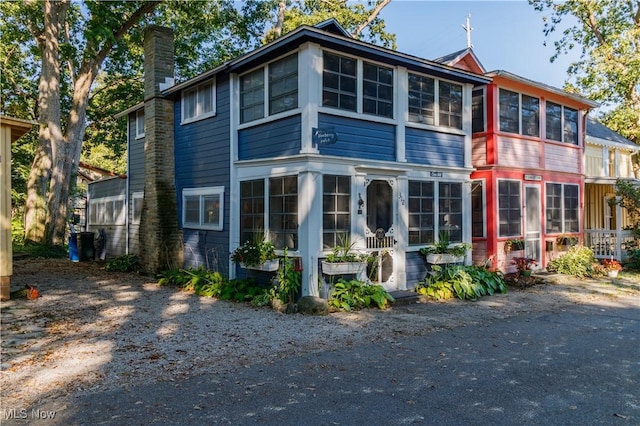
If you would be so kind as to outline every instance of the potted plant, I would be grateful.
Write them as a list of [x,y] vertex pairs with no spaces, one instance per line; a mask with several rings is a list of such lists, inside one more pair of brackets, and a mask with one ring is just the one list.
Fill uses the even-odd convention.
[[605,270],[610,278],[615,278],[622,269],[622,265],[616,260],[612,258],[610,259],[605,259],[601,262]]
[[509,253],[513,251],[517,251],[525,249],[524,248],[524,241],[521,239],[511,239],[504,242],[504,249],[505,253]]
[[562,235],[561,235],[557,237],[557,242],[558,246],[563,247],[575,246],[578,242],[578,238],[574,236]]
[[536,260],[532,258],[522,257],[516,257],[512,259],[512,264],[515,265],[518,272],[521,276],[530,276],[532,271],[531,268],[537,264]]
[[275,251],[274,245],[263,237],[259,238],[254,238],[253,241],[247,241],[233,251],[230,259],[239,264],[246,269],[251,269],[274,272],[278,269],[279,263]]
[[349,239],[348,236],[343,236],[341,244],[333,248],[331,252],[321,262],[322,272],[327,275],[339,275],[358,274],[365,269],[368,256],[366,253],[360,253],[353,250],[355,243],[349,243]]
[[448,233],[441,232],[438,240],[434,245],[426,247],[420,249],[420,253],[425,256],[428,263],[433,264],[438,264],[461,263],[463,262],[468,250],[472,247],[470,243],[459,243],[451,244]]

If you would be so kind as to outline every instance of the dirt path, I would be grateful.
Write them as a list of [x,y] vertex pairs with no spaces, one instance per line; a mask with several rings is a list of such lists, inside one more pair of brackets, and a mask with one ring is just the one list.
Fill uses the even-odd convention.
[[211,372],[231,372],[256,362],[272,362],[287,356],[389,339],[399,335],[419,335],[468,324],[487,323],[518,315],[559,310],[570,304],[617,306],[640,308],[640,282],[629,278],[594,280],[578,280],[560,276],[546,276],[546,283],[523,290],[511,289],[509,293],[484,298],[477,302],[448,301],[396,306],[386,311],[368,310],[355,313],[335,313],[325,317],[280,314],[268,309],[198,297],[191,294],[157,286],[153,280],[138,275],[105,272],[99,263],[25,259],[15,261],[12,289],[19,289],[28,284],[36,286],[42,294],[37,300],[16,299],[1,303],[1,368],[0,379],[2,410],[20,409],[53,401],[63,395],[181,379]]

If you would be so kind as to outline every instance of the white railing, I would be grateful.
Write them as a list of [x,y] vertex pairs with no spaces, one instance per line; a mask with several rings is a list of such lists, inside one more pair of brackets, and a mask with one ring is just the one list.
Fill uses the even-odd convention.
[[627,249],[634,244],[634,238],[631,230],[626,230],[618,231],[612,230],[588,229],[584,231],[585,246],[591,248],[594,252],[595,257],[599,259],[612,258],[622,260],[628,258]]

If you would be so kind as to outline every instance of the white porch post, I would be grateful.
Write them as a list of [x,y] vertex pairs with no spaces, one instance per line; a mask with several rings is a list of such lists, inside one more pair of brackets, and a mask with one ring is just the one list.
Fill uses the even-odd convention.
[[299,245],[298,249],[303,263],[302,280],[302,295],[306,296],[310,295],[315,296],[319,296],[318,284],[318,254],[321,250],[322,234],[322,175],[317,172],[308,171],[299,173],[298,180],[299,198],[298,203],[299,209],[298,213],[299,233]]

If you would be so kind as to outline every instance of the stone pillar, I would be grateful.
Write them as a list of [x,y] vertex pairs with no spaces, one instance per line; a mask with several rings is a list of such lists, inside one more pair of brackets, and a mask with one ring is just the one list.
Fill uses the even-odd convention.
[[143,272],[154,275],[164,270],[183,266],[182,237],[178,224],[177,197],[175,185],[173,100],[162,96],[160,84],[174,76],[174,43],[173,32],[167,28],[152,26],[145,31],[144,50],[145,61],[144,65],[145,81],[144,107],[145,143],[144,149],[145,161],[145,186],[139,233],[140,256]]

